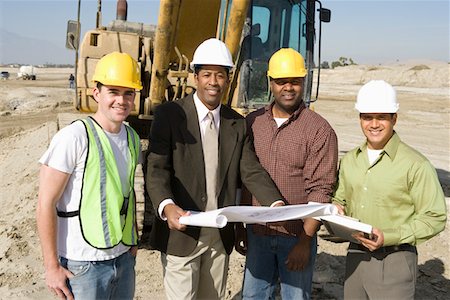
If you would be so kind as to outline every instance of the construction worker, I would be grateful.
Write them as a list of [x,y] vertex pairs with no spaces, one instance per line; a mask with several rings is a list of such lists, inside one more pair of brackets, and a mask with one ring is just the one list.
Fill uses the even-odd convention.
[[348,152],[341,160],[337,188],[333,200],[340,207],[341,212],[373,226],[372,235],[366,238],[362,233],[355,236],[362,244],[350,243],[347,254],[344,293],[345,299],[414,299],[417,270],[417,252],[416,245],[424,242],[444,230],[446,222],[446,208],[444,195],[435,170],[431,163],[419,152],[402,142],[394,129],[397,119],[398,104],[395,89],[383,80],[373,80],[364,85],[358,92],[355,108],[359,111],[360,126],[367,140],[362,145]]
[[141,89],[139,66],[129,54],[114,52],[102,57],[97,64],[93,78],[96,85],[93,89],[93,96],[98,104],[97,112],[91,117],[76,121],[59,131],[54,137],[48,149],[41,158],[40,181],[37,211],[37,223],[44,261],[46,283],[49,290],[61,299],[133,299],[135,287],[135,258],[137,251],[137,234],[135,213],[134,174],[140,151],[139,137],[133,129],[123,123],[133,108],[136,91]]
[[[255,150],[259,160],[276,184],[288,204],[306,204],[311,201],[325,203],[330,202],[336,178],[337,162],[337,138],[335,132],[326,120],[316,113],[308,109],[303,101],[303,90],[306,73],[304,60],[300,53],[291,48],[284,48],[274,53],[270,59],[267,75],[273,99],[272,103],[248,115],[247,120],[254,142]],[[277,223],[247,225],[246,231],[238,230],[239,234],[236,243],[236,250],[242,254],[246,254],[246,263],[243,288],[243,299],[274,299],[275,285],[281,284],[281,299],[311,299],[312,278],[317,248],[316,233],[320,226],[319,221],[309,218],[304,220],[299,220]],[[259,196],[245,197],[249,195],[244,192],[242,204],[247,205],[260,206]]]
[[75,86],[74,84],[75,78],[73,74],[70,74],[68,81],[69,79],[69,88],[73,89]]
[[206,211],[237,204],[236,196],[240,181],[239,174],[246,185],[264,205],[283,204],[282,197],[270,177],[259,164],[247,134],[247,126],[243,117],[232,109],[220,103],[229,83],[229,72],[234,66],[229,50],[222,41],[213,38],[205,41],[196,48],[191,66],[197,87],[196,92],[180,100],[164,103],[156,109],[150,135],[151,142],[148,154],[146,179],[147,189],[157,214],[152,230],[151,245],[161,251],[165,290],[168,299],[224,299],[225,296],[229,257],[234,245],[234,224],[229,224],[222,229],[193,227],[180,224],[178,219],[190,211]]

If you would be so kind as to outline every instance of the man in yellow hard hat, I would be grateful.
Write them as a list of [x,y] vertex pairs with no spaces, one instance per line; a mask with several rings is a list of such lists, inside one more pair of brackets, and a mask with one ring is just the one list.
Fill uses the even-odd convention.
[[430,161],[417,151],[401,141],[394,129],[397,119],[398,103],[395,89],[388,83],[382,80],[372,80],[362,86],[358,93],[355,107],[359,114],[360,125],[366,139],[361,145],[350,151],[341,159],[339,170],[338,185],[332,201],[340,206],[341,212],[373,226],[371,237],[365,237],[361,233],[356,236],[360,243],[350,243],[346,260],[346,269],[344,289],[344,298],[349,299],[414,299],[417,273],[418,273],[416,245],[424,242],[444,230],[447,216],[444,194],[436,172]]
[[194,71],[197,91],[180,100],[164,103],[157,108],[151,130],[146,182],[148,191],[158,216],[153,227],[152,246],[161,251],[166,297],[171,300],[188,299],[225,299],[229,257],[234,245],[234,224],[229,224],[222,229],[214,228],[186,226],[179,222],[179,218],[191,211],[208,211],[223,207],[236,205],[236,194],[241,179],[263,204],[270,205],[282,198],[270,177],[259,164],[247,134],[247,128],[244,118],[229,107],[221,105],[221,100],[229,85],[229,72],[233,65],[231,54],[223,42],[215,38],[204,41],[195,50],[191,67]]
[[[306,107],[302,99],[304,82],[306,74],[303,56],[292,48],[283,48],[273,54],[269,61],[268,78],[273,100],[271,104],[248,115],[247,120],[254,142],[255,150],[260,162],[271,176],[288,204],[306,204],[311,201],[325,203],[330,201],[336,176],[337,160],[337,141],[336,134],[326,120]],[[311,299],[312,277],[317,247],[316,232],[320,226],[319,222],[313,219],[305,219],[265,225],[257,224],[247,226],[246,234],[241,229],[235,248],[241,253],[246,255],[246,264],[243,291],[243,299],[272,299],[276,284],[281,283],[281,299]],[[258,196],[247,197],[244,193],[242,202],[246,205],[261,206]]]
[[46,284],[51,293],[62,299],[133,299],[135,286],[135,258],[137,251],[137,236],[134,195],[134,174],[140,151],[139,137],[133,129],[123,123],[133,108],[136,91],[141,89],[139,66],[129,54],[114,52],[102,57],[97,64],[93,78],[96,85],[93,89],[93,96],[98,104],[97,112],[91,117],[76,121],[59,131],[54,137],[48,149],[41,158],[40,181],[37,211],[37,223],[44,261]]

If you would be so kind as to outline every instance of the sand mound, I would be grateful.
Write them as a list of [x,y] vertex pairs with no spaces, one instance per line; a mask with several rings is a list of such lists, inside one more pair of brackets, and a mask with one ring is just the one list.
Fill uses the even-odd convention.
[[429,64],[419,63],[413,63],[397,65],[376,66],[374,65],[357,65],[342,67],[338,67],[332,70],[329,69],[321,70],[321,83],[325,83],[361,85],[371,80],[382,79],[395,86],[433,88],[448,88],[450,85],[450,65],[445,63],[438,63],[434,62]]

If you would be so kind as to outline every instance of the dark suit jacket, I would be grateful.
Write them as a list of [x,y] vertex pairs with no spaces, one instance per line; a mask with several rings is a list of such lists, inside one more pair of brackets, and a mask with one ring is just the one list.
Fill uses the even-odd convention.
[[[197,113],[192,94],[182,99],[162,104],[156,109],[150,135],[150,145],[147,160],[146,186],[151,200],[156,211],[162,201],[168,198],[173,199],[176,204],[185,210],[204,211],[207,200],[202,143]],[[219,153],[219,167],[217,185],[218,189],[218,208],[236,205],[236,191],[240,186],[241,180],[263,205],[269,205],[282,197],[271,178],[259,163],[248,135],[245,119],[229,107],[222,106],[220,110]],[[151,245],[155,248],[170,255],[187,256],[195,249],[201,228],[189,226],[185,232],[169,229],[166,221],[161,220],[157,214],[151,237]],[[227,253],[231,253],[234,243],[234,224],[229,224],[224,228],[219,230]]]

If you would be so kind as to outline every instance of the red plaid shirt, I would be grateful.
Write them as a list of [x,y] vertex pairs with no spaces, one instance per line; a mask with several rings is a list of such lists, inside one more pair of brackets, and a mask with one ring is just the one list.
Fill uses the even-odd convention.
[[[255,150],[260,162],[273,179],[286,201],[290,204],[305,204],[311,201],[323,203],[329,203],[336,179],[338,155],[337,138],[335,132],[324,118],[302,105],[292,114],[288,120],[278,127],[272,115],[272,104],[258,110],[248,115],[247,120],[254,142]],[[254,232],[262,234],[285,234],[298,236],[303,230],[303,220],[285,222],[283,226],[274,226],[254,225]],[[242,205],[250,205],[250,198],[244,193]],[[258,200],[252,197],[251,204],[255,206],[260,206]]]

